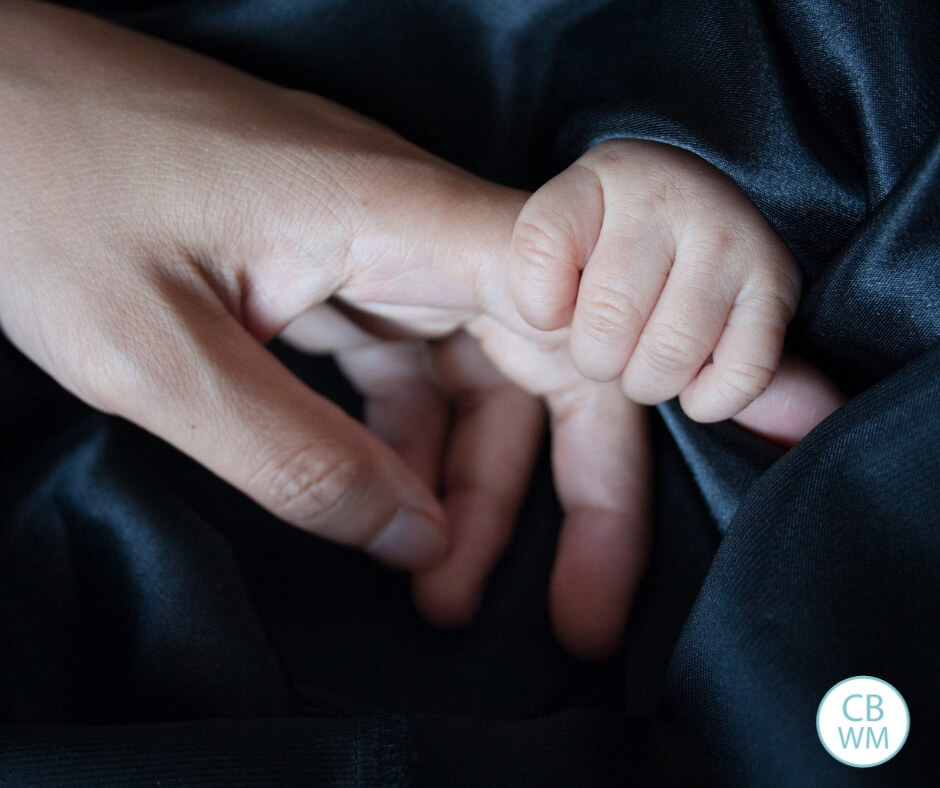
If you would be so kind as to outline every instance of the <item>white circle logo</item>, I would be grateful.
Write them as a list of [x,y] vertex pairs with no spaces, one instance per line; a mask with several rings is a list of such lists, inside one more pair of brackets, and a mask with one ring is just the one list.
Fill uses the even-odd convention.
[[817,712],[817,731],[821,742],[830,755],[846,765],[865,768],[879,765],[893,758],[903,746],[907,738],[910,725],[910,715],[903,697],[893,686],[878,678],[867,676],[856,676],[842,681],[831,688],[822,699]]

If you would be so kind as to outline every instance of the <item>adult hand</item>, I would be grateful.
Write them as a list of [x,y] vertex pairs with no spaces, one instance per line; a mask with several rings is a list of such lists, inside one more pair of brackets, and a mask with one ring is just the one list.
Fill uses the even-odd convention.
[[414,147],[384,127],[314,96],[284,90],[185,50],[58,6],[11,1],[0,7],[0,325],[11,341],[73,393],[97,408],[129,419],[176,446],[287,521],[407,569],[430,568],[447,550],[446,515],[423,479],[380,439],[299,383],[262,345],[308,309],[337,293],[353,304],[389,306],[397,319],[423,335],[448,333],[478,313],[478,297],[485,292],[489,307],[510,303],[504,285],[490,291],[477,273],[500,270],[524,194],[486,183]]
[[[440,626],[453,627],[468,624],[476,612],[487,579],[510,538],[539,448],[545,419],[539,397],[547,403],[552,425],[552,459],[556,486],[565,514],[550,590],[552,618],[560,640],[572,653],[587,658],[601,658],[615,649],[648,556],[651,526],[649,507],[651,492],[645,410],[626,399],[618,385],[588,382],[575,371],[565,347],[543,347],[512,332],[494,320],[482,316],[467,323],[478,342],[462,331],[434,344],[412,341],[383,341],[360,328],[331,305],[321,305],[290,326],[282,336],[298,349],[316,353],[335,352],[342,369],[365,397],[365,422],[397,450],[433,489],[440,488],[451,531],[451,548],[442,564],[414,577],[414,597],[425,618]],[[491,358],[505,367],[505,377],[492,365]]]
[[[552,620],[557,636],[568,652],[585,659],[603,659],[617,648],[647,562],[651,539],[651,456],[646,427],[646,410],[625,398],[618,384],[589,382],[576,371],[566,346],[528,340],[485,315],[469,321],[467,329],[479,342],[460,332],[436,343],[384,339],[360,328],[362,317],[322,304],[289,325],[282,337],[307,353],[335,353],[340,366],[365,397],[365,420],[435,489],[440,488],[451,527],[452,545],[443,563],[414,577],[414,597],[425,618],[445,628],[464,625],[475,615],[487,578],[507,544],[530,477],[542,433],[542,410],[533,394],[547,403],[552,429],[552,460],[556,486],[565,514],[549,590]],[[815,368],[787,355],[768,390],[735,418],[739,424],[781,445],[791,446],[841,403],[841,395]],[[450,410],[454,419],[447,439]]]
[[[415,148],[383,127],[316,97],[280,89],[194,54],[58,7],[8,1],[0,10],[0,324],[12,341],[74,393],[100,409],[126,417],[167,440],[289,522],[409,569],[430,569],[446,554],[445,515],[425,481],[378,438],[302,385],[269,355],[262,344],[332,295],[426,335],[445,334],[462,325],[481,339],[501,370],[545,395],[556,419],[556,478],[569,512],[553,583],[556,623],[564,641],[584,655],[609,648],[613,619],[622,620],[643,558],[646,451],[639,411],[599,386],[546,385],[545,355],[554,355],[513,311],[502,262],[525,195],[476,179]],[[477,579],[484,576],[507,530],[503,514],[489,536],[477,536],[466,525],[455,525],[446,564],[417,580],[419,602],[435,621],[463,619]],[[575,621],[581,582],[594,586],[613,612],[595,624]],[[466,579],[448,601],[446,577],[469,560]],[[489,455],[464,449],[468,468],[481,473]],[[529,342],[530,360],[512,347]],[[472,319],[483,310],[501,320]],[[472,539],[489,557],[478,560]],[[512,412],[533,413],[530,402]],[[521,494],[517,483],[504,499]]]
[[[262,346],[293,318],[371,271],[379,257],[400,266],[400,286],[409,288],[412,270],[444,301],[468,301],[434,278],[436,267],[488,252],[484,229],[498,216],[507,238],[519,200],[422,152],[383,127],[316,97],[283,90],[187,51],[62,8],[31,2],[5,2],[0,9],[0,322],[10,340],[73,393],[99,409],[128,418],[178,447],[287,521],[325,537],[361,547],[384,561],[413,570],[439,562],[447,547],[444,512],[425,483],[384,443],[289,374]],[[425,310],[425,331],[450,331],[463,314]]]

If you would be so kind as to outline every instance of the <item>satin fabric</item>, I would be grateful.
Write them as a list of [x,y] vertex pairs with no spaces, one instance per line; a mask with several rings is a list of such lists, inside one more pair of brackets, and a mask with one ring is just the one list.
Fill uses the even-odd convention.
[[[655,139],[692,150],[728,174],[762,211],[802,265],[805,293],[787,345],[829,373],[852,400],[786,454],[732,425],[695,425],[671,402],[651,413],[656,456],[656,545],[621,653],[604,665],[582,665],[564,655],[552,640],[544,595],[560,517],[544,457],[532,485],[513,545],[488,586],[480,617],[466,632],[442,633],[425,626],[411,609],[406,578],[279,523],[189,461],[128,424],[89,411],[4,343],[0,348],[0,501],[0,779],[10,784],[485,785],[495,784],[928,785],[937,781],[940,692],[940,418],[940,6],[931,2],[641,2],[637,0],[422,0],[405,4],[346,0],[88,2],[71,4],[209,54],[276,82],[319,93],[380,120],[437,154],[499,182],[533,189],[602,139]],[[870,770],[843,766],[825,753],[815,733],[816,706],[832,684],[859,673],[879,676],[901,690],[912,714],[909,740],[894,760]],[[361,403],[331,364],[277,348],[282,359],[311,385],[356,413]]]

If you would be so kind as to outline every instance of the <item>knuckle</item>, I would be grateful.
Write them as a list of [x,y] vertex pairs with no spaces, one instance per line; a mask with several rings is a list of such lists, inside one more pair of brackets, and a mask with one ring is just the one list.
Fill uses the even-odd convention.
[[786,328],[795,313],[797,302],[788,298],[784,293],[768,290],[749,297],[733,310],[729,322],[746,327],[752,332],[754,346],[763,352],[772,347],[778,350],[782,347]]
[[788,267],[775,267],[767,273],[765,278],[764,293],[764,298],[767,304],[767,309],[769,313],[788,322],[793,316],[799,303],[801,292],[801,281],[798,269],[792,269]]
[[[788,251],[777,238],[771,238],[772,248],[770,252],[766,247],[756,248],[751,256],[762,263],[752,268],[746,290],[760,303],[770,310],[777,310],[788,319],[794,314],[799,302],[802,290],[802,274],[799,267]],[[777,253],[771,254],[774,247]]]
[[348,456],[344,457],[326,456],[322,447],[308,446],[270,463],[259,472],[256,482],[266,503],[283,518],[295,524],[322,532],[329,530],[329,524],[348,497],[350,492],[358,488],[366,476],[366,469],[362,461]]
[[774,374],[774,369],[754,362],[740,362],[735,365],[726,369],[718,378],[716,386],[718,394],[727,401],[749,403],[755,399],[766,389]]
[[648,338],[644,336],[640,346],[641,359],[654,373],[670,375],[678,371],[700,366],[708,356],[710,350],[704,341],[678,329],[671,329],[667,331],[659,331]]
[[719,227],[713,229],[710,233],[697,236],[689,240],[684,250],[685,255],[690,259],[693,265],[705,271],[719,271],[725,269],[725,261],[729,258],[740,241],[740,237],[729,227]]
[[586,295],[583,306],[579,303],[579,309],[585,334],[592,339],[606,343],[624,338],[644,324],[645,316],[633,301],[623,293],[606,286],[594,286]]
[[543,215],[538,221],[521,216],[515,228],[513,241],[515,248],[525,265],[525,275],[538,281],[549,283],[556,280],[558,266],[573,263],[572,255],[573,249],[570,231],[559,220]]
[[765,316],[765,330],[781,333],[781,341],[783,331],[795,314],[798,303],[798,297],[792,299],[782,292],[778,291],[766,294],[761,300],[758,307]]
[[752,257],[750,241],[730,226],[715,226],[703,231],[692,232],[682,243],[677,267],[687,285],[693,285],[713,291],[730,295],[738,292],[747,264],[746,260]]
[[666,220],[678,212],[680,208],[684,207],[686,198],[681,189],[679,189],[670,171],[653,169],[647,183],[637,195],[645,215],[656,219],[658,224],[666,224]]

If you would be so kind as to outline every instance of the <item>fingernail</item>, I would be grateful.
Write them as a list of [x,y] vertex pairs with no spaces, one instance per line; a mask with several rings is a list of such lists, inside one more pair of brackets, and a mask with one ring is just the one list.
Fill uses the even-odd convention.
[[431,567],[443,557],[448,543],[443,529],[428,516],[416,510],[403,507],[398,509],[394,517],[377,535],[368,546],[368,552],[379,560],[407,569],[422,569]]

